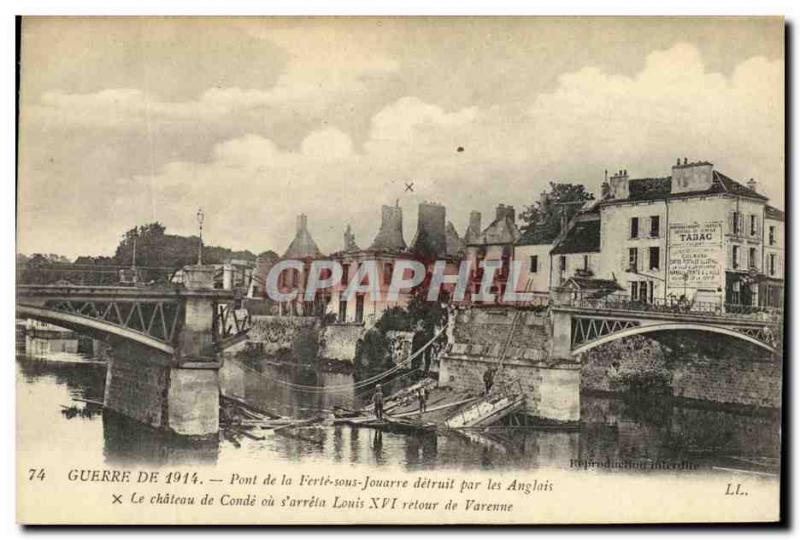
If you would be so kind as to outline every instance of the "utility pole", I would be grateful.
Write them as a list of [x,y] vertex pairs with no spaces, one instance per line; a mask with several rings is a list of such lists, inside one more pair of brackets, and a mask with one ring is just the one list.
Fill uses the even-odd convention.
[[204,214],[202,208],[199,208],[196,215],[199,228],[199,234],[198,257],[198,265],[202,265],[202,256],[203,242],[202,235],[204,218]]
[[560,207],[560,212],[561,216],[560,223],[560,234],[563,234],[566,228],[567,222],[566,207],[576,205],[584,206],[588,201],[570,201],[560,202],[557,201],[550,204],[552,204]]
[[132,263],[131,267],[134,271],[136,267],[136,256],[137,238],[138,237],[134,236],[133,241],[132,259]]

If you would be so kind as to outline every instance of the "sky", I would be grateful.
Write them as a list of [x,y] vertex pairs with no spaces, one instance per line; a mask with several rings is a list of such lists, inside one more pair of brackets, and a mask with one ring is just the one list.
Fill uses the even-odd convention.
[[361,247],[368,247],[378,230],[381,204],[402,206],[406,242],[412,241],[420,201],[441,202],[459,233],[464,233],[471,209],[482,212],[484,227],[493,219],[497,204],[511,204],[519,211],[537,200],[550,181],[582,183],[597,194],[605,172],[626,169],[631,177],[668,176],[677,157],[711,161],[717,169],[742,183],[753,177],[774,206],[784,209],[784,94],[783,27],[781,19],[505,18],[309,19],[25,18],[22,25],[17,224],[17,252],[111,256],[126,229],[158,220],[173,234],[197,234],[197,208],[205,211],[204,239],[209,245],[283,253],[293,238],[297,213],[307,213],[309,229],[323,253],[342,250],[344,229],[350,224]]

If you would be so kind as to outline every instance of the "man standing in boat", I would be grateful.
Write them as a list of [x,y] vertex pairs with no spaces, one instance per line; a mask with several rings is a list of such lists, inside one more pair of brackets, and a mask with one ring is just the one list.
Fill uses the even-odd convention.
[[427,389],[423,387],[418,389],[417,394],[419,405],[419,414],[426,412],[427,406]]
[[494,382],[494,376],[495,370],[490,365],[485,371],[483,375],[483,380],[485,388],[485,395],[489,395],[492,386]]
[[374,410],[376,417],[379,421],[383,421],[383,412],[384,400],[381,385],[377,383],[376,387],[376,391],[373,397]]

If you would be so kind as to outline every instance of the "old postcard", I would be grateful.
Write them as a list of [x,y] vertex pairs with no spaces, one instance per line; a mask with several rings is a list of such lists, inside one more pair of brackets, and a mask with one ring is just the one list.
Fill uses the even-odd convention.
[[21,19],[17,202],[16,317],[17,519],[24,524],[553,524],[775,522],[781,519],[783,325],[785,249],[784,148],[784,22],[782,18],[25,18]]

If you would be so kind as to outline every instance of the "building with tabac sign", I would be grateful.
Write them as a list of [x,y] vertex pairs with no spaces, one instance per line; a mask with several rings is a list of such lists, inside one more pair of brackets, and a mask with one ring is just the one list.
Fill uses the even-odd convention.
[[735,309],[739,306],[781,306],[783,284],[783,214],[767,204],[767,197],[759,193],[753,179],[744,185],[717,171],[711,163],[703,161],[691,163],[685,158],[673,165],[671,177],[630,179],[626,170],[620,171],[609,178],[607,194],[600,203],[600,248],[595,273],[598,277],[615,280],[631,299],[647,303],[675,302],[715,304],[720,309]]

